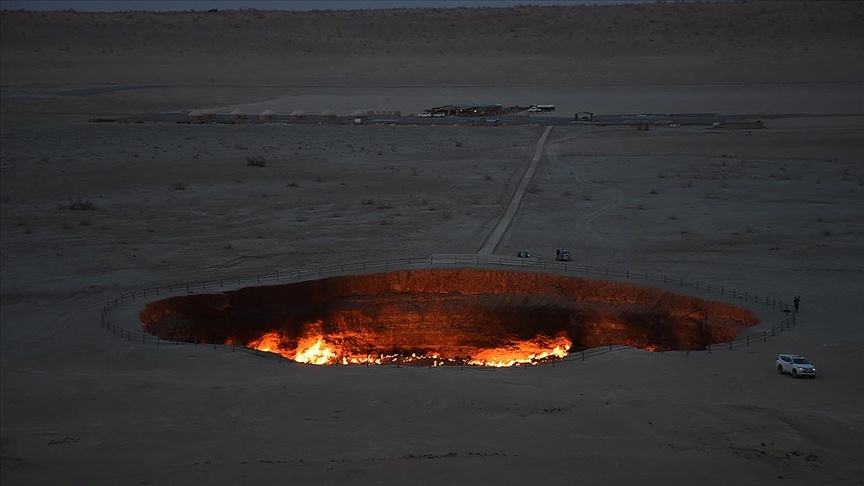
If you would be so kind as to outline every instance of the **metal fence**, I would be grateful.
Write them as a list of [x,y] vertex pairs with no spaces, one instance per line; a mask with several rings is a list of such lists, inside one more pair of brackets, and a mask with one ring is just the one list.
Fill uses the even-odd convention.
[[[742,336],[731,342],[707,345],[705,351],[674,351],[679,352],[708,352],[734,349],[758,344],[796,325],[795,314],[784,301],[757,293],[702,281],[690,281],[659,274],[643,273],[562,262],[542,262],[530,259],[496,258],[462,255],[447,255],[421,258],[408,258],[321,266],[315,269],[303,268],[285,270],[245,277],[228,277],[188,283],[172,284],[126,293],[104,303],[101,313],[101,326],[123,339],[147,345],[190,346],[207,346],[217,350],[248,353],[283,361],[292,361],[275,353],[261,351],[243,346],[198,341],[192,342],[170,341],[139,331],[131,331],[110,321],[109,313],[121,305],[135,301],[159,297],[200,292],[217,292],[228,289],[235,289],[250,285],[283,284],[333,276],[415,268],[463,268],[471,266],[493,269],[527,269],[576,276],[585,276],[621,279],[691,289],[741,300],[771,307],[788,315],[770,329],[755,331]],[[583,361],[587,358],[629,348],[622,345],[611,345],[573,352],[558,362]]]

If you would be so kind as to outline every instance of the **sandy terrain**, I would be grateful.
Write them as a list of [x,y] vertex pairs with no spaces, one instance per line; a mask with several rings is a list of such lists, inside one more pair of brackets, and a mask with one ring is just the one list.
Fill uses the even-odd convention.
[[[294,13],[258,12],[96,14],[3,12],[0,24],[0,166],[2,427],[0,475],[3,484],[245,484],[264,481],[294,484],[521,484],[543,480],[569,484],[860,485],[864,476],[864,303],[864,68],[864,8],[857,2],[751,2],[727,4]],[[562,245],[574,251],[574,264],[682,277],[803,303],[794,328],[758,344],[725,352],[657,353],[630,348],[560,365],[499,370],[450,368],[314,367],[201,347],[140,345],[100,328],[100,306],[122,293],[164,285],[334,264],[479,252],[517,189],[546,126],[516,126],[88,123],[88,119],[208,108],[219,112],[399,110],[407,114],[438,104],[467,103],[556,103],[563,120],[552,129],[518,211],[491,255],[510,257],[527,248],[543,263]],[[741,113],[764,119],[764,130],[736,130],[659,126],[642,133],[628,126],[575,125],[569,121],[578,109],[602,113]],[[804,353],[818,365],[819,378],[805,381],[777,375],[772,363],[778,352]],[[768,329],[788,316],[767,306],[734,300],[763,319],[757,330]],[[112,311],[111,321],[135,331],[142,301]],[[264,168],[246,165],[255,156],[265,157]],[[684,289],[704,298],[731,299]]]

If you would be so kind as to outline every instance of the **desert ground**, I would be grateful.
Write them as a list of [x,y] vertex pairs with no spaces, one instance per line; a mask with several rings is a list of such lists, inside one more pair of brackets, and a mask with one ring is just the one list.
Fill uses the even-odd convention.
[[[96,13],[3,11],[0,18],[0,212],[2,216],[0,336],[0,476],[3,484],[417,484],[521,484],[546,480],[562,484],[861,485],[864,477],[864,122],[864,6],[858,2],[664,3],[621,6],[295,12]],[[802,297],[794,328],[734,351],[660,353],[631,348],[558,364],[513,369],[313,366],[196,346],[156,346],[120,338],[99,325],[103,304],[124,293],[165,285],[360,262],[479,253],[515,194],[546,126],[504,123],[498,126],[393,124],[242,123],[93,123],[88,120],[195,110],[262,112],[400,110],[404,116],[445,103],[555,104],[561,120],[552,127],[516,213],[490,255],[506,258],[528,249],[537,264],[554,260],[554,248],[570,247],[575,264],[710,282],[784,300]],[[581,109],[599,114],[726,113],[762,120],[765,128],[749,130],[662,124],[638,132],[632,125],[577,124],[570,120]],[[804,354],[818,366],[815,381],[777,375],[773,361],[779,352]],[[789,316],[775,308],[690,289],[668,289],[745,306],[762,319],[752,332],[768,329]],[[140,333],[138,300],[110,312],[112,323]]]

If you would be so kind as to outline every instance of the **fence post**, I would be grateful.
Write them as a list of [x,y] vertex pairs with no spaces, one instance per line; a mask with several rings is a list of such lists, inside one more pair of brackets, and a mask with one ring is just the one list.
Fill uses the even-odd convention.
[[746,344],[749,348],[750,344],[750,338],[749,334],[746,338]]
[[733,349],[733,344],[731,341],[729,344],[729,350],[732,351]]

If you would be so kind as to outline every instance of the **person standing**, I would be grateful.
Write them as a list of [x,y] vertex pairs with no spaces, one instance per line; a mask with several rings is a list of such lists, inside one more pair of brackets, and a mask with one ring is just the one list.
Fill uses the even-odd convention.
[[800,300],[800,298],[799,296],[795,296],[793,300],[794,308],[797,313],[799,309]]

